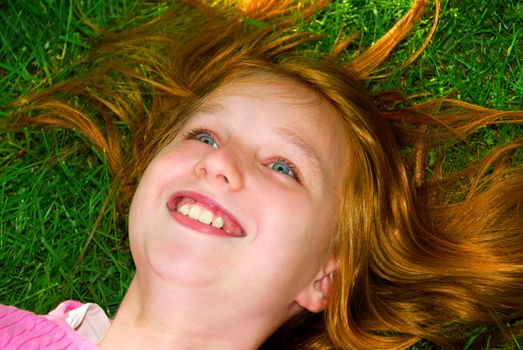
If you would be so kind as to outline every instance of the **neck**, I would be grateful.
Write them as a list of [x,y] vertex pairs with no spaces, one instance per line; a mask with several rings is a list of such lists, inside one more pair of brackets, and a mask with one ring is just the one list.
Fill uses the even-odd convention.
[[270,334],[283,322],[285,318],[268,315],[264,317],[249,317],[243,314],[238,305],[228,304],[211,293],[197,293],[194,289],[186,290],[178,288],[172,288],[163,291],[152,283],[143,283],[136,274],[111,326],[100,345],[105,350],[127,349],[131,350],[166,349],[186,350],[193,349],[221,349],[225,350],[248,349],[257,349]]

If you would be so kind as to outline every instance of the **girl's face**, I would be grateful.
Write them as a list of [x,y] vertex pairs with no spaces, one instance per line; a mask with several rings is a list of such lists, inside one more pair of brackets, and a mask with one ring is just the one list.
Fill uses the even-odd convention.
[[267,317],[280,321],[303,308],[318,312],[324,306],[325,278],[335,267],[335,260],[329,246],[335,230],[336,210],[345,169],[342,153],[346,148],[342,127],[330,106],[314,92],[295,82],[269,74],[257,74],[226,84],[208,96],[177,137],[154,158],[143,175],[132,203],[129,220],[131,245],[138,275],[152,285],[172,284],[172,290],[190,288],[193,296],[204,295],[224,309],[229,305],[236,311],[256,317]]

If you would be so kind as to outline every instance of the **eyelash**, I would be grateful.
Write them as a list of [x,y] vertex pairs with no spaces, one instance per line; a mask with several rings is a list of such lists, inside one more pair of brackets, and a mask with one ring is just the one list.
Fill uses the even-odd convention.
[[207,129],[203,128],[197,128],[199,129],[194,129],[189,131],[186,133],[184,138],[187,140],[196,140],[197,136],[201,135],[205,135],[210,137],[214,139],[216,143],[217,138],[214,133]]
[[[276,163],[277,162],[284,164],[289,168],[293,175],[288,175],[282,174],[289,177],[295,181],[301,184],[301,180],[297,166],[293,163],[285,158],[277,157],[266,164]],[[199,128],[188,131],[184,137],[186,140],[196,140],[198,135],[205,135],[210,137],[215,140],[216,143],[217,138],[213,132],[207,129],[203,128]]]

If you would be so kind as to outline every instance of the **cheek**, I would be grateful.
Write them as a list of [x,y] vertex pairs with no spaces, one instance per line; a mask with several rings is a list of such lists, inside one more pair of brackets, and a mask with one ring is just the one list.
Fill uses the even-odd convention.
[[331,222],[334,217],[334,209],[332,204],[323,196],[316,196],[306,191],[284,190],[280,188],[265,189],[260,197],[261,208],[263,211],[263,218],[262,222],[267,229],[273,231],[282,233],[279,237],[278,242],[287,244],[299,247],[303,245],[305,247],[315,243],[319,243],[326,232],[332,231],[332,226]]
[[265,209],[262,216],[263,220],[260,227],[259,238],[263,244],[262,249],[271,259],[275,269],[279,269],[282,265],[292,274],[302,274],[309,275],[315,270],[328,247],[330,238],[332,234],[332,225],[329,225],[330,220],[325,220],[328,216],[328,209],[324,212],[320,202],[313,202],[306,196],[289,195],[281,198],[273,197],[265,205]]
[[174,178],[178,177],[178,171],[182,169],[173,165],[177,163],[175,155],[167,153],[162,152],[153,159],[144,172],[132,200],[129,212],[129,225],[128,230],[132,250],[137,252],[141,251],[144,243],[144,237],[153,229],[152,225],[158,221],[158,215],[163,213],[169,192],[170,185]]
[[148,221],[147,216],[154,211],[161,193],[161,191],[163,184],[167,179],[164,178],[165,171],[163,169],[162,162],[155,159],[149,165],[142,176],[132,200],[129,215],[129,227],[131,231],[143,225]]
[[141,215],[148,212],[153,209],[164,193],[169,187],[172,182],[178,180],[181,176],[186,177],[191,171],[190,166],[193,162],[192,152],[186,147],[177,147],[175,150],[171,144],[160,152],[151,162],[147,167],[141,178],[131,204],[131,212],[135,209]]

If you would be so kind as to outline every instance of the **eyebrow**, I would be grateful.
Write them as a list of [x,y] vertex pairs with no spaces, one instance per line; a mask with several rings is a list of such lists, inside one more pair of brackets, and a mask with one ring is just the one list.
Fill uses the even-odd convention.
[[291,130],[284,128],[277,128],[272,130],[280,136],[287,142],[291,144],[296,147],[309,162],[313,171],[317,176],[322,177],[323,175],[323,171],[320,165],[320,162],[316,154],[310,146],[297,134]]
[[218,103],[211,103],[201,106],[197,111],[205,114],[209,114],[215,116],[220,112],[224,110],[224,106]]

